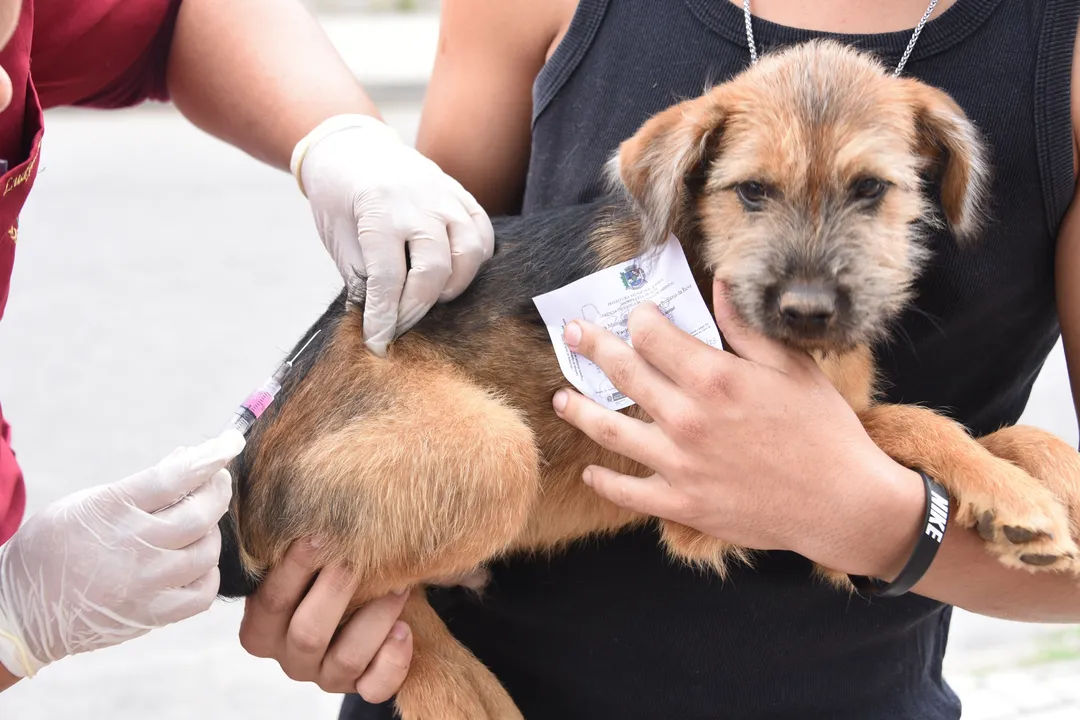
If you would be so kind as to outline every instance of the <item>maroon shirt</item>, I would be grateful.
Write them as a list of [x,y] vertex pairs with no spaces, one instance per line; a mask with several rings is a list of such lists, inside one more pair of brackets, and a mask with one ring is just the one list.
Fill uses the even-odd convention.
[[[10,106],[0,113],[0,157],[8,162],[8,170],[0,176],[0,320],[6,306],[15,252],[19,241],[18,218],[35,180],[43,131],[43,109],[65,105],[104,108],[128,107],[146,100],[167,101],[166,66],[180,0],[24,0],[18,27],[0,55],[0,64],[11,78],[13,94]],[[26,494],[21,473],[12,450],[11,429],[0,410],[0,544],[16,531],[24,514]]]

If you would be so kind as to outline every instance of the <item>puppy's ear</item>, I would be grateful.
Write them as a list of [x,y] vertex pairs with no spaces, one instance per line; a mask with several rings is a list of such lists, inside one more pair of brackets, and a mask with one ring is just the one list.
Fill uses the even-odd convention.
[[689,200],[687,177],[708,159],[709,149],[718,137],[724,120],[722,94],[718,88],[701,97],[680,103],[652,117],[632,136],[623,142],[607,167],[609,182],[622,186],[632,199],[640,216],[645,248],[658,247],[666,241]]
[[971,240],[982,229],[990,181],[990,170],[988,152],[982,135],[956,102],[947,93],[917,81],[909,80],[917,135],[918,151],[935,166],[940,183],[941,202],[946,221],[958,241]]

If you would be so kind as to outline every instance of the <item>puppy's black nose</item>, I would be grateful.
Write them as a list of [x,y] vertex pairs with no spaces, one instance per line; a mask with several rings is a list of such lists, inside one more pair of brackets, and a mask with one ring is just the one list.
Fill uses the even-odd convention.
[[783,321],[793,329],[804,330],[823,330],[837,312],[837,291],[834,285],[820,281],[794,281],[781,288],[778,298],[778,308]]

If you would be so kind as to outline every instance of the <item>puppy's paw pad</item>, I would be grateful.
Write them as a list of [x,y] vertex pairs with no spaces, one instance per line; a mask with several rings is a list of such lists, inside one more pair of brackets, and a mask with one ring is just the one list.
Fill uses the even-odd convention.
[[1020,561],[1027,565],[1039,567],[1044,567],[1053,565],[1063,560],[1071,559],[1071,555],[1066,557],[1050,554],[1024,554],[1020,556]]
[[975,525],[976,530],[983,540],[990,542],[994,541],[995,537],[995,528],[994,524],[995,514],[992,510],[985,511],[978,515],[978,519]]
[[1010,488],[991,497],[980,495],[976,497],[964,496],[958,498],[960,511],[956,519],[958,526],[973,528],[987,544],[988,550],[1006,566],[1033,572],[1072,569],[1077,566],[1075,558],[1080,557],[1080,551],[1071,537],[1069,517],[1064,506],[1051,494],[1035,484],[1029,475],[1011,467],[1013,477],[997,486]]
[[1016,526],[1004,526],[1003,529],[1004,534],[1008,541],[1014,544],[1023,544],[1032,542],[1036,540],[1050,539],[1047,533]]

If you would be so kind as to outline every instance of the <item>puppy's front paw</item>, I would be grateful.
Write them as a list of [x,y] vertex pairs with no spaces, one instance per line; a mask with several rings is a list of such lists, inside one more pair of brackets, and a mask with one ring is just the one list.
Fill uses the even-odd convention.
[[960,527],[974,528],[987,543],[989,551],[1008,567],[1033,571],[1069,571],[1077,569],[1080,552],[1070,533],[1070,519],[1066,508],[1057,498],[1026,473],[1006,461],[995,458],[986,469],[994,475],[993,492],[963,491],[956,498],[958,509],[956,521]]
[[978,440],[992,454],[1009,462],[1026,472],[1054,495],[1068,510],[1071,520],[1071,533],[1074,541],[1080,546],[1080,455],[1074,447],[1053,434],[1036,427],[1018,425],[1003,428]]

